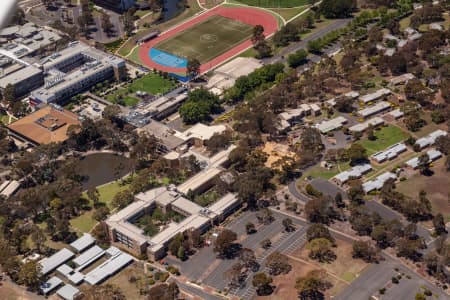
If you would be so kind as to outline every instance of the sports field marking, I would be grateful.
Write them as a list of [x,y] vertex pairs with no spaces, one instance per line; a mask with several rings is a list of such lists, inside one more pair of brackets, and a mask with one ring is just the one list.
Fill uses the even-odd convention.
[[181,57],[188,58],[192,57],[198,59],[201,63],[205,63],[235,47],[237,45],[249,39],[252,35],[253,27],[249,25],[233,19],[228,18],[218,15],[214,15],[204,21],[182,31],[173,37],[163,41],[155,46],[156,49]]

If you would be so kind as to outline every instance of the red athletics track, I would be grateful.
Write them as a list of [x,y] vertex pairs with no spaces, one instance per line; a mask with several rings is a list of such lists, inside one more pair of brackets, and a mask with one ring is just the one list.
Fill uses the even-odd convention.
[[[167,31],[156,38],[147,42],[140,46],[139,53],[139,57],[142,63],[151,68],[171,73],[185,73],[187,68],[176,68],[164,66],[157,63],[152,60],[149,55],[149,50],[159,43],[194,25],[203,21],[213,15],[220,15],[229,18],[234,19],[253,26],[258,25],[263,25],[265,35],[268,36],[276,32],[278,28],[278,23],[276,18],[271,14],[263,10],[255,8],[240,7],[232,8],[219,6],[200,15],[174,28]],[[224,53],[216,57],[210,61],[201,65],[200,70],[202,73],[220,64],[224,61],[240,53],[252,45],[251,40],[247,40]]]

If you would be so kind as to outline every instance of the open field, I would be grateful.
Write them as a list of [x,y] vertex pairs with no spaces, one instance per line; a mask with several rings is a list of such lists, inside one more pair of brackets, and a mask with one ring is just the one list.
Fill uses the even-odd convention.
[[365,138],[357,142],[362,146],[367,149],[367,152],[369,156],[390,146],[394,144],[402,141],[407,138],[407,134],[398,127],[393,125],[389,125],[378,130],[374,130],[374,135],[376,136],[376,140],[372,141],[367,138]]
[[154,25],[149,28],[141,27],[143,29],[138,31],[138,33],[125,42],[123,46],[119,49],[118,53],[123,56],[128,55],[133,49],[136,45],[136,41],[140,38],[155,30],[159,30],[162,32],[180,23],[193,16],[202,10],[199,6],[197,0],[187,0],[188,7],[180,14],[169,21]]
[[179,33],[173,37],[163,41],[154,47],[165,52],[174,54],[180,57],[189,58],[191,57],[196,58],[202,63],[207,62],[246,40],[251,36],[253,28],[248,25],[238,21],[217,15],[210,17],[204,21],[189,28]]
[[431,176],[425,176],[420,174],[419,172],[406,180],[397,184],[397,190],[409,197],[417,200],[419,191],[423,190],[427,193],[427,197],[432,204],[434,214],[435,213],[441,212],[447,220],[445,221],[450,221],[449,189],[450,183],[450,178],[445,169],[445,156],[433,163],[432,171],[435,173]]
[[330,179],[339,173],[344,171],[350,168],[350,166],[349,162],[341,162],[336,165],[335,163],[332,168],[328,169],[323,167],[319,164],[318,164],[313,167],[309,169],[302,175],[301,179],[303,179],[309,176],[316,178]]
[[107,100],[115,103],[120,102],[120,97],[126,106],[130,106],[134,105],[139,102],[138,98],[133,95],[138,91],[143,91],[153,95],[164,93],[169,91],[174,88],[176,84],[174,82],[164,78],[158,74],[150,73],[134,81],[130,84],[124,88],[119,89],[113,92],[106,96]]
[[285,8],[271,8],[270,10],[278,14],[287,21],[299,14],[308,8],[308,6],[301,6],[303,7]]
[[306,5],[309,3],[309,0],[236,0],[236,2],[239,2],[247,5],[254,6],[273,8],[278,8],[283,7],[285,8],[294,7]]
[[[112,284],[120,288],[124,294],[126,299],[146,299],[146,295],[141,295],[139,292],[140,288],[143,288],[148,285],[149,281],[149,277],[144,273],[144,266],[140,263],[135,262],[128,266],[118,273],[112,277],[107,280],[104,284]],[[128,280],[132,277],[136,278],[136,281],[132,281]]]

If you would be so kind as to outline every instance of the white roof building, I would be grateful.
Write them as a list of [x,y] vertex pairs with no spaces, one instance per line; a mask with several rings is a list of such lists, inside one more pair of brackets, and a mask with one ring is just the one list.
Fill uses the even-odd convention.
[[46,295],[53,291],[55,289],[64,282],[56,276],[54,276],[40,286],[40,288],[44,295]]
[[95,239],[88,233],[84,233],[82,237],[79,238],[70,244],[70,246],[78,252],[81,252],[95,243]]
[[374,118],[368,120],[362,123],[349,127],[349,130],[352,132],[363,132],[369,128],[370,126],[375,127],[384,124],[384,120],[382,118],[378,117],[374,117]]
[[392,178],[392,179],[396,179],[397,178],[396,174],[395,174],[391,172],[387,172],[380,175],[373,180],[365,182],[362,186],[364,191],[368,193],[375,190],[380,190],[383,186],[386,181]]
[[358,114],[363,117],[366,118],[378,113],[379,113],[390,108],[391,106],[391,104],[389,102],[385,101],[381,101],[371,106],[364,109],[358,111]]
[[120,270],[133,261],[133,257],[126,253],[120,252],[120,253],[110,258],[105,262],[94,269],[85,275],[84,281],[85,281],[91,285],[95,285],[100,283]]
[[80,291],[76,288],[73,286],[69,284],[67,284],[62,287],[56,292],[58,295],[59,296],[65,300],[74,300],[80,293]]
[[365,164],[361,165],[357,165],[346,171],[340,173],[332,178],[336,180],[342,184],[346,183],[349,179],[354,178],[360,178],[365,174],[371,170],[372,170],[372,168],[370,164]]
[[330,120],[321,122],[320,124],[316,124],[316,127],[321,133],[325,134],[331,131],[339,129],[346,123],[347,123],[347,119],[346,118],[342,116],[339,116],[335,118]]
[[384,88],[377,90],[377,91],[370,94],[364,95],[359,98],[361,102],[366,103],[374,101],[380,99],[380,98],[391,94],[391,90],[390,90],[386,88]]
[[435,131],[424,137],[417,140],[416,139],[416,144],[422,149],[429,146],[433,145],[436,141],[438,137],[447,135],[447,132],[443,130],[439,129]]
[[176,132],[175,135],[176,136],[184,140],[188,140],[192,138],[194,138],[199,139],[203,141],[208,140],[215,134],[219,134],[225,132],[226,130],[226,126],[222,125],[210,125],[210,126],[200,123],[198,123],[193,126],[182,133]]
[[51,272],[56,269],[56,268],[70,259],[74,256],[74,253],[66,248],[63,248],[51,256],[40,261],[39,263],[41,266],[41,271],[43,275],[45,275]]
[[[426,153],[429,157],[429,163],[430,163],[442,157],[442,153],[439,151],[435,149],[432,149],[426,152]],[[420,158],[416,157],[412,159],[407,161],[406,164],[409,167],[413,169],[417,169],[419,165],[419,159]]]
[[379,163],[381,163],[387,160],[391,160],[395,158],[400,154],[407,150],[407,148],[405,144],[401,143],[398,143],[393,145],[382,151],[376,153],[371,156],[372,159]]
[[386,115],[390,116],[395,119],[398,119],[404,116],[404,112],[400,109],[397,109],[393,110],[387,113]]
[[404,84],[408,82],[410,80],[415,78],[416,77],[412,74],[410,73],[406,73],[398,76],[396,76],[390,79],[390,84],[396,86],[394,85]]
[[80,271],[88,266],[103,256],[105,252],[103,249],[96,245],[95,245],[74,259],[73,258],[73,262],[78,266],[77,271]]
[[5,181],[0,187],[0,195],[4,196],[7,198],[8,198],[12,195],[18,190],[20,186],[20,182],[15,180],[11,180],[13,181]]

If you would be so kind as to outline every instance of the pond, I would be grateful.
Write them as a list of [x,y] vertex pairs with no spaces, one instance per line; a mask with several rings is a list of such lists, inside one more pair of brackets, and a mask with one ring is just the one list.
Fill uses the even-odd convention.
[[85,177],[86,178],[83,183],[83,190],[110,182],[118,179],[124,176],[134,169],[134,164],[132,160],[126,157],[111,153],[97,153],[82,157],[81,157],[76,169],[77,173]]
[[172,18],[179,14],[184,8],[182,6],[181,8],[179,7],[183,5],[179,5],[184,1],[178,0],[164,0],[164,21],[170,20]]

